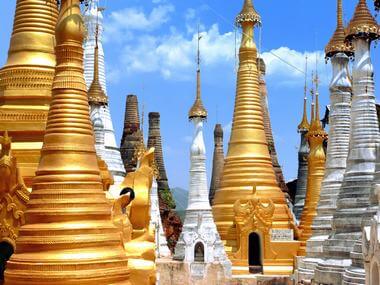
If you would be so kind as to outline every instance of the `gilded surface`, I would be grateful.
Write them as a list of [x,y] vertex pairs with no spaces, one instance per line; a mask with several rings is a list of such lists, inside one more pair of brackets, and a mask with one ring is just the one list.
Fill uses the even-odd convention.
[[313,117],[309,131],[306,136],[309,142],[310,150],[308,158],[308,167],[307,188],[304,208],[301,217],[299,228],[299,239],[301,242],[301,246],[299,251],[299,255],[306,255],[306,242],[312,235],[312,226],[314,218],[317,216],[317,209],[321,190],[322,182],[325,172],[325,168],[326,156],[323,145],[324,142],[327,138],[327,134],[324,130],[320,120],[319,111],[318,92],[316,95],[316,107],[315,114]]
[[1,241],[9,242],[15,249],[15,244],[19,229],[25,222],[24,212],[26,208],[26,205],[29,199],[29,192],[26,187],[20,173],[16,159],[12,154],[11,147],[11,138],[9,137],[7,132],[5,132],[4,136],[0,136],[0,143],[1,147],[0,158],[0,207]]
[[[5,284],[130,284],[128,264],[120,234],[111,219],[111,206],[104,194],[94,143],[94,134],[89,115],[89,108],[83,72],[83,50],[82,45],[84,34],[83,24],[78,0],[62,0],[61,4],[59,18],[56,28],[56,48],[57,62],[52,91],[52,97],[40,162],[33,183],[33,188],[25,215],[25,224],[20,229],[15,252],[7,264],[5,275]],[[42,1],[46,5],[46,0]]]
[[13,154],[17,159],[19,168],[27,187],[31,187],[32,179],[38,166],[49,106],[51,99],[51,92],[54,75],[54,69],[56,61],[54,49],[55,43],[55,27],[58,15],[56,0],[17,0],[12,36],[10,42],[7,62],[0,72],[0,131],[8,130],[13,139]]
[[[266,199],[270,197],[275,206],[272,222],[272,228],[294,230],[296,227],[284,196],[277,183],[269,152],[264,129],[263,114],[259,89],[259,78],[257,64],[257,49],[253,37],[254,26],[259,22],[259,17],[253,8],[252,0],[245,0],[243,11],[237,18],[237,23],[243,28],[243,35],[239,55],[240,60],[237,81],[237,88],[233,122],[228,152],[225,163],[220,186],[215,195],[213,207],[214,219],[221,237],[224,241],[226,250],[234,266],[247,266],[248,260],[240,261],[234,259],[233,255],[237,250],[237,240],[247,238],[236,231],[233,205],[238,199],[248,200],[253,198],[252,185],[256,185],[256,192],[255,197],[259,199]],[[271,243],[270,247],[279,247],[277,256],[271,255],[264,263],[264,273],[291,273],[293,269],[293,260],[299,244],[297,241],[291,240],[280,244]],[[265,251],[270,249],[264,247]]]
[[[123,231],[124,248],[128,257],[131,270],[131,281],[135,284],[155,284],[156,279],[155,276],[156,272],[155,261],[155,240],[154,229],[150,223],[150,192],[152,187],[153,179],[156,171],[154,161],[154,148],[144,151],[145,147],[141,144],[136,153],[138,160],[138,167],[136,171],[128,173],[124,181],[120,187],[123,188],[127,187],[133,189],[135,193],[135,198],[126,210],[128,217],[124,214],[125,227]],[[114,203],[120,203],[120,200],[124,199],[123,196]]]

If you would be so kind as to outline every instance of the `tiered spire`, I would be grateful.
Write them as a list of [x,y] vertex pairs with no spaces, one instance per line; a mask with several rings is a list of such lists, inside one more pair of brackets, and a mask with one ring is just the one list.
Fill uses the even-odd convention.
[[94,74],[92,83],[88,91],[88,99],[90,104],[108,105],[108,98],[103,89],[100,83],[99,78],[99,50],[98,41],[99,27],[97,23],[95,41],[96,42],[94,52]]
[[[336,211],[337,199],[342,186],[344,174],[347,167],[347,159],[350,142],[351,94],[352,96],[352,88],[348,68],[349,58],[352,49],[346,50],[343,41],[341,33],[336,41],[336,48],[326,48],[326,57],[329,58],[332,68],[332,76],[329,87],[330,93],[329,133],[329,137],[326,155],[325,174],[322,183],[317,211],[317,215],[314,219],[312,226],[313,235],[307,242],[307,253],[302,262],[299,262],[299,279],[304,279],[311,280],[314,274],[314,270],[321,258],[325,255],[323,248],[323,243],[327,240],[333,229],[332,226],[333,216]],[[342,24],[342,5],[341,0],[338,0],[338,26]],[[338,34],[335,32],[334,37]]]
[[324,152],[323,143],[326,139],[327,135],[322,126],[320,119],[319,97],[318,86],[318,75],[316,74],[314,82],[315,82],[315,88],[314,92],[315,102],[315,106],[312,106],[312,119],[309,131],[307,134],[307,138],[310,146],[310,151],[308,159],[308,170],[307,189],[304,208],[302,214],[299,229],[300,227],[301,233],[299,239],[302,243],[300,248],[299,255],[305,255],[306,246],[306,242],[312,234],[311,226],[314,219],[317,214],[317,208],[319,200],[321,185],[324,176],[325,168],[325,161],[326,157]]
[[[225,243],[227,251],[234,265],[246,266],[247,271],[249,266],[258,264],[249,264],[248,253],[248,237],[250,233],[261,230],[257,228],[237,227],[245,219],[250,221],[256,220],[255,215],[259,215],[258,210],[255,206],[260,207],[261,200],[265,201],[273,206],[272,215],[268,214],[273,229],[282,229],[291,234],[295,227],[293,219],[286,202],[285,196],[278,186],[268,148],[264,127],[263,113],[259,88],[259,71],[257,67],[257,49],[254,40],[254,27],[260,23],[260,17],[255,10],[251,0],[245,0],[243,9],[236,19],[236,23],[242,27],[243,32],[239,54],[239,68],[237,78],[237,87],[232,128],[227,157],[226,157],[220,186],[215,195],[213,207],[214,218],[222,239]],[[290,235],[284,245],[287,249],[277,256],[276,261],[271,264],[271,273],[276,272],[276,265],[285,266],[292,271],[293,258],[297,250],[298,244]],[[265,253],[263,257],[264,268],[271,257],[271,247],[275,252],[270,241],[269,231],[263,233],[261,246],[265,247],[257,250]],[[248,199],[252,206],[250,211],[240,211],[242,206]],[[279,256],[286,251],[286,256]],[[241,215],[248,215],[242,219]]]
[[373,40],[379,38],[380,34],[379,27],[376,20],[372,15],[367,5],[366,0],[359,0],[359,2],[355,9],[354,16],[351,20],[347,28],[347,37],[346,39],[350,42],[354,38],[364,38],[369,40]]
[[129,279],[128,261],[123,248],[120,234],[111,221],[111,207],[104,194],[94,144],[94,136],[89,114],[89,108],[83,71],[83,48],[84,28],[80,10],[80,0],[62,0],[60,13],[56,31],[57,47],[56,45],[57,63],[52,92],[53,93],[39,166],[33,181],[33,188],[26,213],[26,224],[21,227],[19,237],[16,242],[17,250],[8,263],[5,275],[5,283],[10,284],[89,284],[111,284],[125,282]]
[[207,112],[205,108],[201,99],[201,83],[200,72],[201,74],[200,67],[200,40],[202,37],[198,31],[198,42],[197,63],[197,81],[196,94],[196,98],[194,103],[189,112],[189,120],[193,120],[197,118],[201,118],[202,120],[206,120],[207,118]]
[[346,35],[344,26],[343,21],[343,6],[342,1],[344,0],[338,0],[337,3],[337,27],[332,37],[327,45],[325,49],[326,57],[326,58],[330,58],[336,54],[339,53],[344,53],[350,56],[353,54],[352,48],[353,47],[345,42]]

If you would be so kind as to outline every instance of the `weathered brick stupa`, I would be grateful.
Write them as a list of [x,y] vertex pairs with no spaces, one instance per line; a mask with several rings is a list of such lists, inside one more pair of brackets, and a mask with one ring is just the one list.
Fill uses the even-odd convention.
[[17,0],[12,35],[9,48],[7,61],[5,65],[0,71],[0,131],[8,130],[13,140],[13,154],[17,159],[19,168],[27,186],[30,187],[40,158],[40,152],[46,127],[47,116],[51,99],[51,91],[56,60],[54,49],[55,41],[55,27],[58,15],[56,0]]
[[83,52],[84,24],[81,16],[79,0],[62,0],[56,31],[57,44],[56,48],[57,62],[52,91],[52,100],[49,111],[40,162],[33,183],[33,188],[25,215],[25,224],[20,229],[15,252],[7,264],[5,275],[5,284],[66,284],[129,284],[128,260],[124,251],[120,233],[111,220],[111,206],[104,193],[96,156],[93,128],[90,121],[88,100],[83,72]]
[[213,205],[213,201],[215,194],[216,190],[219,188],[221,176],[223,170],[224,162],[223,136],[223,129],[221,125],[222,124],[216,124],[214,130],[214,148],[213,161],[212,176],[210,185],[209,196],[210,205]]
[[137,164],[137,160],[135,154],[139,144],[143,141],[143,135],[140,129],[140,123],[138,103],[138,99],[136,95],[128,95],[126,98],[125,116],[124,123],[124,127],[121,142],[120,149],[123,162],[127,173],[135,171]]
[[97,153],[106,163],[114,179],[114,184],[110,187],[109,192],[113,198],[118,197],[120,192],[119,186],[123,181],[125,174],[125,170],[121,158],[120,152],[116,142],[115,135],[108,102],[109,100],[106,91],[105,69],[104,62],[104,53],[102,45],[103,17],[98,5],[99,0],[95,0],[90,2],[89,6],[84,15],[85,23],[87,31],[87,38],[84,47],[84,64],[85,70],[84,72],[88,91],[90,110],[90,115],[94,128],[97,128],[97,134],[95,137],[95,146]]
[[260,23],[260,17],[253,7],[252,0],[245,0],[242,11],[238,14],[236,22],[243,29],[242,38],[239,54],[240,63],[237,77],[237,87],[232,128],[227,157],[226,157],[220,186],[215,195],[213,207],[214,218],[220,235],[225,244],[225,248],[233,265],[233,272],[244,274],[248,272],[262,272],[266,274],[289,274],[293,272],[293,261],[299,246],[299,242],[294,240],[294,231],[296,227],[292,214],[289,210],[285,196],[278,185],[269,152],[265,132],[261,96],[259,90],[259,77],[257,65],[257,49],[254,40],[254,27]]
[[281,190],[286,194],[287,199],[290,199],[289,191],[286,185],[281,167],[279,163],[274,141],[269,113],[268,94],[265,78],[266,70],[266,66],[264,60],[261,58],[257,58],[257,65],[259,72],[259,89],[261,97],[264,122],[264,128],[267,141],[268,145],[269,154],[270,154],[277,181]]
[[[379,37],[379,28],[368,8],[365,0],[360,0],[355,10],[354,16],[350,22],[347,31],[347,40],[352,43],[355,53],[355,60],[353,66],[353,92],[351,108],[351,126],[349,152],[347,160],[347,167],[345,172],[341,189],[337,201],[337,209],[333,219],[333,231],[328,240],[323,243],[323,255],[326,259],[318,264],[315,271],[315,281],[324,284],[341,284],[344,274],[345,284],[363,284],[363,263],[360,245],[354,245],[362,238],[362,225],[367,223],[376,213],[376,207],[371,207],[371,193],[375,170],[376,154],[376,148],[379,142],[379,128],[376,111],[373,76],[373,68],[370,55],[370,47],[371,41]],[[353,257],[353,262],[349,254],[355,250]]]
[[[203,278],[207,278],[208,266],[217,264],[221,267],[219,272],[221,281],[225,279],[224,275],[230,276],[231,272],[231,263],[228,259],[222,242],[213,219],[211,207],[209,201],[206,167],[206,151],[203,134],[203,124],[207,117],[207,112],[201,100],[200,64],[199,43],[201,38],[198,34],[198,59],[197,78],[196,99],[189,112],[189,120],[194,123],[195,129],[192,142],[190,149],[190,177],[188,201],[182,232],[176,245],[174,259],[183,261],[192,275],[202,274]],[[194,271],[194,264],[199,269]]]
[[332,219],[336,209],[337,199],[343,180],[349,148],[350,128],[351,94],[352,90],[348,70],[349,56],[353,55],[351,46],[345,44],[345,32],[343,24],[343,13],[342,0],[337,0],[337,26],[335,32],[332,37],[325,50],[327,59],[330,59],[333,71],[330,86],[330,104],[328,120],[330,125],[329,134],[329,140],[327,151],[325,176],[322,182],[322,187],[318,207],[317,214],[312,225],[313,235],[307,242],[306,257],[299,261],[299,280],[311,280],[314,275],[314,269],[323,256],[322,247],[323,243],[329,236],[332,230]]
[[301,216],[305,201],[307,184],[308,167],[308,163],[307,159],[309,154],[310,149],[306,135],[309,131],[310,125],[308,121],[307,110],[307,65],[306,63],[305,74],[304,99],[303,114],[301,122],[298,126],[298,132],[300,135],[300,144],[298,152],[298,170],[296,188],[296,193],[294,203],[293,211],[298,221]]
[[182,223],[178,215],[174,210],[176,206],[174,199],[170,190],[166,173],[163,155],[161,134],[160,127],[160,114],[157,112],[149,112],[149,129],[148,142],[147,144],[148,148],[155,147],[155,158],[159,173],[159,176],[157,180],[160,211],[162,221],[169,248],[173,251],[176,243],[182,230]]

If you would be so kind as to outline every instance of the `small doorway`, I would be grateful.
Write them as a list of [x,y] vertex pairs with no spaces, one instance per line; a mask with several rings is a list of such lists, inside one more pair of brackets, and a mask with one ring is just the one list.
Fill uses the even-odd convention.
[[197,262],[204,262],[204,246],[202,242],[198,242],[195,244],[194,251],[194,261]]
[[261,242],[260,237],[257,233],[253,232],[249,235],[249,237],[248,256],[249,260],[249,272],[253,274],[261,274],[262,272],[262,266]]

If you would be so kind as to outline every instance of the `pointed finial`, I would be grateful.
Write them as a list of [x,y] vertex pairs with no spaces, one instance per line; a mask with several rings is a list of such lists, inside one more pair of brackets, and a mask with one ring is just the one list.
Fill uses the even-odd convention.
[[313,118],[310,126],[309,133],[312,135],[322,136],[326,136],[327,135],[323,128],[320,118],[319,94],[318,86],[319,82],[318,75],[316,72],[313,82],[315,85],[315,89],[313,93],[315,96],[315,106],[313,106]]
[[99,29],[99,25],[97,22],[96,27],[95,39],[94,58],[94,71],[93,80],[91,85],[88,91],[88,95],[89,103],[104,105],[108,105],[108,98],[103,89],[101,86],[99,79],[99,54],[98,39]]
[[308,121],[307,114],[307,76],[308,62],[308,58],[306,55],[305,60],[305,77],[304,94],[304,98],[303,115],[302,120],[300,124],[298,126],[298,130],[300,131],[304,131],[309,129],[310,125]]
[[368,8],[366,0],[360,0],[355,10],[354,15],[347,28],[347,35],[346,40],[349,42],[356,38],[359,38],[371,40],[377,40],[380,36],[380,30],[376,20],[375,19]]
[[195,119],[196,118],[200,118],[204,121],[207,117],[207,112],[203,105],[201,98],[201,91],[200,64],[200,41],[202,38],[202,36],[199,31],[199,25],[198,27],[198,32],[197,45],[198,43],[197,50],[197,80],[196,95],[196,99],[194,103],[189,112],[189,120]]
[[344,53],[348,56],[352,56],[353,55],[353,51],[352,46],[346,43],[345,42],[346,33],[345,32],[343,20],[343,7],[342,0],[337,0],[337,27],[333,35],[325,49],[326,60],[327,59],[332,58],[335,54],[340,53]]
[[314,71],[312,71],[312,88],[310,89],[311,99],[311,121],[310,119],[311,125],[314,121],[315,116],[315,103],[314,101],[315,97],[314,99],[315,94],[314,87]]

